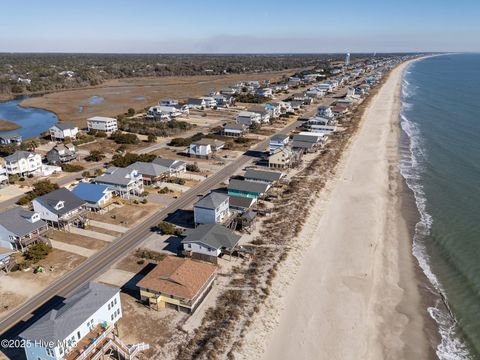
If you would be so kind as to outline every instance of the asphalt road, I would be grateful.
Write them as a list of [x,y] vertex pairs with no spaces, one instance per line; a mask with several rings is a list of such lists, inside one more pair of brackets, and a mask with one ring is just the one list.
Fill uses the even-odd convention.
[[[0,332],[3,334],[22,320],[27,319],[33,312],[55,296],[65,297],[86,282],[94,279],[117,261],[139,246],[157,224],[175,211],[186,207],[195,201],[199,195],[206,193],[221,182],[229,178],[234,172],[254,159],[247,152],[196,186],[187,191],[179,198],[165,208],[157,212],[140,224],[127,232],[106,247],[84,261],[76,268],[50,285],[39,293],[28,300],[11,313],[0,320]],[[248,151],[263,151],[270,140],[266,139]],[[287,133],[298,126],[298,122],[294,122],[277,133]]]

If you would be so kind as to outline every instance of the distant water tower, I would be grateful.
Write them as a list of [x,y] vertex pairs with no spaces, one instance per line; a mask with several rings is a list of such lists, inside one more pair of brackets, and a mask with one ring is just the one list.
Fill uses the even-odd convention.
[[345,66],[348,66],[350,63],[350,53],[346,53],[345,62]]

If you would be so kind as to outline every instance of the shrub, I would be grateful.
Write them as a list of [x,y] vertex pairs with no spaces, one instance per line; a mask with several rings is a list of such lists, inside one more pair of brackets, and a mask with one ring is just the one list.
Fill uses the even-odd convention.
[[49,245],[43,242],[39,242],[35,244],[31,246],[30,246],[25,254],[25,259],[28,261],[32,261],[30,262],[35,263],[43,259],[52,251],[52,247]]
[[110,164],[117,167],[126,167],[138,161],[143,162],[152,162],[156,157],[155,155],[151,154],[142,154],[126,153],[124,156],[117,154],[114,155]]
[[250,139],[243,137],[237,137],[234,141],[239,144],[245,144],[250,142]]
[[124,133],[120,131],[116,131],[110,135],[110,138],[118,144],[138,144],[139,142],[137,135],[129,133]]
[[177,235],[177,236],[182,234],[182,230],[176,227],[175,225],[165,221],[163,221],[157,225],[157,228],[162,234],[167,235]]
[[83,172],[82,173],[82,177],[87,178],[91,176],[90,172],[89,171],[85,171]]
[[127,115],[130,116],[131,116],[135,115],[136,111],[134,110],[136,109],[130,108],[127,110]]
[[166,194],[172,191],[167,187],[166,186],[156,192],[159,194]]
[[157,136],[153,134],[149,134],[147,138],[147,142],[152,143],[156,141],[157,140]]
[[91,135],[82,133],[77,134],[77,138],[74,142],[73,140],[73,144],[77,146],[83,144],[95,141],[95,137]]
[[91,150],[89,154],[85,159],[87,161],[97,162],[102,160],[105,158],[105,154],[102,151],[98,150]]
[[170,178],[165,182],[177,184],[179,185],[183,185],[185,184],[185,180],[181,178],[180,178],[172,177],[174,178]]
[[62,170],[66,172],[78,172],[84,170],[84,167],[78,164],[72,164],[66,163],[61,165]]
[[198,167],[197,163],[193,163],[195,164],[187,164],[186,166],[186,170],[192,172],[200,172],[200,168]]
[[142,205],[143,204],[147,204],[148,202],[149,201],[145,198],[141,200]]

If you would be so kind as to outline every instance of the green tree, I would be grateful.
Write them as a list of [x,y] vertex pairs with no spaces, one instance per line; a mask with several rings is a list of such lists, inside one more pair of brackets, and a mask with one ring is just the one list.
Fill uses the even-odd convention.
[[97,162],[102,160],[105,158],[105,154],[102,151],[98,150],[91,150],[88,156],[85,157],[85,160],[88,161]]
[[147,138],[147,142],[152,143],[156,141],[157,139],[156,135],[152,134],[149,134]]
[[131,108],[129,108],[127,112],[128,116],[132,116],[135,115],[136,112],[135,109]]

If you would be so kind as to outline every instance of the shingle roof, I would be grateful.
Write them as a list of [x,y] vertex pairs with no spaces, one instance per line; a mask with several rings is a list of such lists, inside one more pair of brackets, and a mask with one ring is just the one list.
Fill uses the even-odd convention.
[[280,172],[268,171],[258,170],[252,169],[248,169],[244,175],[245,180],[252,179],[265,181],[274,182],[280,180],[283,175],[284,174]]
[[292,148],[310,149],[314,147],[315,143],[313,142],[309,142],[297,140],[294,140],[292,143]]
[[[65,188],[61,188],[54,191],[39,197],[33,200],[38,202],[50,211],[55,214],[61,216],[84,205],[85,201],[81,199],[76,195],[72,192]],[[58,210],[54,208],[60,201],[64,201],[64,206]]]
[[185,162],[180,160],[173,159],[169,159],[157,157],[152,161],[153,163],[170,169],[170,168],[177,169],[182,166],[185,165]]
[[228,199],[228,195],[222,193],[216,192],[211,192],[205,196],[195,203],[194,207],[200,207],[210,209],[215,209]]
[[59,122],[54,125],[51,127],[56,127],[61,130],[73,129],[77,127],[77,126],[72,123],[66,122]]
[[16,235],[21,237],[26,235],[39,228],[48,225],[44,220],[38,220],[33,223],[28,220],[34,215],[34,212],[26,210],[20,207],[15,207],[4,212],[0,213],[0,224],[8,230]]
[[107,169],[105,174],[96,177],[94,182],[116,185],[122,185],[127,186],[133,179],[129,176],[133,169],[125,168],[121,168],[111,167]]
[[114,296],[120,291],[120,289],[105,285],[91,282],[85,284],[72,295],[63,301],[62,306],[58,309],[51,310],[19,335],[22,338],[32,340],[39,340],[48,342],[52,341],[63,341],[68,336]]
[[102,199],[108,191],[108,187],[104,185],[98,184],[87,183],[81,182],[71,191],[81,199],[87,202],[92,203],[96,203]]
[[229,199],[229,204],[230,208],[234,208],[247,209],[251,207],[257,199],[244,197],[236,196],[231,196],[230,194]]
[[18,150],[13,153],[13,154],[6,157],[5,158],[6,161],[9,162],[16,162],[20,160],[21,159],[26,159],[30,156],[35,154],[32,153],[27,151]]
[[234,179],[231,179],[228,186],[228,189],[243,191],[261,194],[265,193],[268,189],[270,185],[263,183],[246,181]]
[[138,287],[147,289],[166,294],[188,299],[194,298],[197,294],[208,281],[217,269],[215,265],[209,263],[183,258],[168,256],[159,262],[156,267],[141,280],[137,284]]
[[323,138],[323,134],[318,134],[318,136],[314,135],[302,135],[298,134],[293,136],[293,140],[294,142],[296,141],[305,142],[318,143],[319,139]]
[[132,164],[127,167],[127,169],[133,170],[137,170],[139,174],[145,175],[151,177],[159,177],[163,174],[164,174],[169,170],[164,167],[155,163],[151,162],[150,163],[146,162],[137,162],[133,164]]
[[216,224],[205,224],[199,226],[196,228],[187,232],[187,236],[182,241],[182,243],[199,242],[210,247],[215,249],[228,248],[233,248],[237,244],[241,237],[222,225]]
[[270,139],[270,141],[275,141],[282,142],[286,139],[289,138],[289,135],[283,134],[275,134],[277,135],[273,135]]

